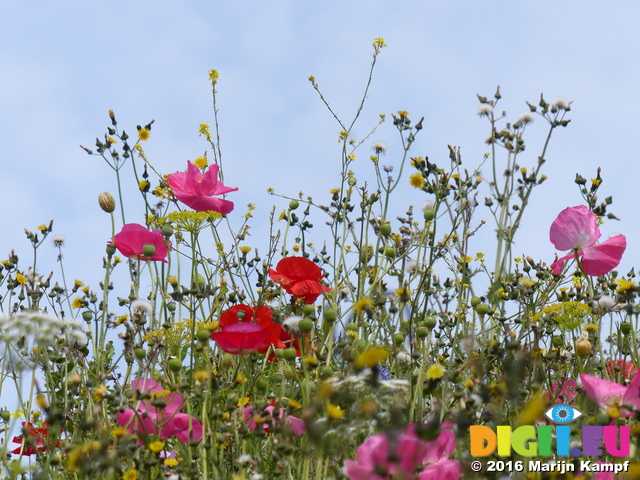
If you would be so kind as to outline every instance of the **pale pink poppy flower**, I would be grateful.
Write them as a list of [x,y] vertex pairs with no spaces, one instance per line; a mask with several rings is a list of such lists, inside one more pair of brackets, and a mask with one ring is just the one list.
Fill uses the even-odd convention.
[[[124,225],[120,232],[114,236],[113,242],[108,242],[117,248],[121,254],[128,258],[155,261],[162,261],[167,263],[166,259],[169,247],[160,230],[155,230],[151,231],[139,224],[131,223]],[[155,253],[150,257],[144,256],[144,248],[146,244],[155,246]]]
[[599,276],[608,273],[618,265],[626,247],[626,237],[622,235],[616,235],[596,245],[601,233],[597,223],[597,217],[584,205],[575,207],[570,207],[563,210],[553,222],[550,229],[550,240],[558,250],[564,251],[571,250],[571,253],[560,258],[551,265],[552,272],[557,275],[561,273],[566,261],[578,257],[582,257],[581,266],[585,274],[592,276]]
[[209,166],[208,170],[204,173],[195,165],[188,160],[188,168],[187,172],[179,172],[168,175],[167,181],[176,197],[183,203],[197,212],[214,211],[224,215],[228,214],[233,210],[234,206],[233,202],[219,198],[214,198],[215,195],[221,195],[238,190],[238,188],[225,187],[218,178],[219,166],[214,164]]
[[[282,422],[289,427],[289,428],[294,435],[301,435],[305,432],[306,428],[304,421],[294,416],[286,415],[281,407],[278,414],[278,420]],[[276,424],[276,420],[273,416],[274,406],[270,405],[263,410],[272,418],[270,420],[266,420],[261,424],[263,429],[267,432],[269,432],[270,428],[275,428]],[[257,424],[255,420],[256,415],[252,413],[253,407],[249,406],[244,409],[244,415],[250,430],[255,430]]]
[[456,444],[455,436],[450,427],[450,422],[444,422],[442,432],[435,440],[428,442],[422,440],[416,435],[416,425],[410,425],[405,433],[394,435],[384,433],[368,438],[357,450],[358,461],[350,460],[345,461],[346,472],[351,480],[385,480],[389,478],[398,479],[414,479],[417,471],[419,480],[437,479],[442,480],[457,480],[463,471],[460,462],[449,459],[455,450]]
[[[637,373],[629,385],[625,386],[589,375],[585,374],[580,374],[580,379],[587,395],[602,408],[621,407],[625,405],[629,406],[635,409],[640,409],[640,373]],[[632,413],[623,409],[620,416],[630,416]]]
[[[157,381],[143,378],[132,380],[132,387],[135,392],[151,394],[151,399],[139,401],[136,410],[128,409],[117,413],[117,419],[120,426],[125,427],[131,434],[142,436],[155,435],[162,440],[174,436],[182,442],[187,443],[191,440],[200,441],[202,437],[202,426],[198,420],[188,414],[180,412],[186,402],[180,392],[167,392]],[[152,400],[162,400],[165,405],[164,407],[156,407],[152,405]]]

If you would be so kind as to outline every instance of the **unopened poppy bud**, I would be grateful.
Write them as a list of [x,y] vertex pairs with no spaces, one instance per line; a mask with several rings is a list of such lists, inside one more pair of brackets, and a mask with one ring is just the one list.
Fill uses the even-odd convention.
[[142,252],[144,256],[148,258],[152,258],[155,255],[156,251],[156,246],[153,244],[148,243],[143,245]]
[[108,213],[112,213],[115,209],[116,205],[113,197],[109,192],[104,192],[99,195],[98,201],[100,206],[102,210]]
[[292,361],[296,359],[297,353],[296,349],[292,347],[290,347],[283,350],[283,357],[285,360]]
[[146,355],[146,350],[143,348],[137,348],[134,353],[135,353],[136,358],[137,358],[140,360],[144,359]]
[[312,331],[313,327],[313,322],[312,320],[307,318],[300,321],[298,325],[298,330],[299,328],[300,333],[308,333]]
[[431,209],[426,209],[423,214],[424,218],[426,221],[430,221],[434,219],[436,215],[435,211]]
[[305,317],[310,317],[314,315],[315,311],[315,306],[313,305],[305,305],[302,310]]
[[90,322],[93,318],[93,313],[90,311],[85,311],[82,313],[82,317],[85,322]]
[[387,237],[391,234],[392,228],[390,224],[389,223],[385,223],[381,225],[380,230],[380,234],[385,237]]
[[299,207],[299,203],[298,201],[294,199],[295,200],[291,200],[289,204],[289,209],[291,210],[295,210]]
[[329,324],[334,324],[337,318],[337,313],[335,309],[327,309],[323,311],[323,320]]
[[205,329],[201,329],[196,332],[196,337],[199,341],[203,343],[207,343],[210,337],[210,333],[209,331]]
[[422,339],[426,338],[429,334],[429,329],[424,327],[418,327],[416,331],[416,336],[421,339]]
[[490,309],[489,305],[480,303],[476,307],[476,312],[480,315],[486,315],[488,312],[489,314]]
[[171,359],[170,359],[168,364],[169,368],[172,372],[178,372],[180,371],[182,367],[182,363],[181,359],[177,358],[173,358]]
[[167,224],[166,224],[161,227],[161,231],[164,237],[168,238],[172,236],[174,232],[174,229],[171,225]]
[[429,316],[424,319],[425,325],[427,328],[432,329],[437,325],[437,320],[436,318],[432,316]]

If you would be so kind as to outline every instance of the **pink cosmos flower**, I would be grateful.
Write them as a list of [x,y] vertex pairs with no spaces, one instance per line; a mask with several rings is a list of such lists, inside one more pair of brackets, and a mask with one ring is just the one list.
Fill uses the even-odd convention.
[[440,435],[434,441],[426,442],[417,437],[415,425],[410,425],[405,433],[401,433],[397,435],[383,434],[376,435],[366,440],[357,450],[358,461],[350,460],[345,461],[346,472],[351,480],[366,480],[409,479],[416,478],[414,472],[421,467],[425,467],[418,473],[417,480],[457,480],[463,471],[460,462],[448,459],[456,449],[455,436],[450,427],[451,422],[444,422]]
[[[198,420],[188,414],[180,412],[186,402],[180,392],[167,392],[157,381],[144,378],[133,380],[131,384],[134,391],[151,395],[151,399],[139,401],[136,410],[128,409],[117,413],[117,420],[121,427],[126,427],[131,434],[142,436],[155,435],[162,440],[173,436],[186,444],[191,440],[200,441],[202,437],[202,426]],[[164,407],[151,405],[158,400],[163,401]]]
[[[580,378],[585,391],[589,397],[601,407],[608,409],[612,407],[621,408],[624,404],[635,409],[640,409],[640,373],[637,373],[634,377],[629,385],[625,386],[589,375],[581,374]],[[625,409],[621,412],[621,416],[629,416],[633,414]]]
[[576,257],[582,257],[581,264],[582,269],[587,275],[598,276],[608,273],[619,264],[621,258],[626,248],[626,238],[623,234],[612,237],[597,245],[595,244],[601,235],[600,230],[597,225],[597,217],[584,205],[575,207],[570,207],[563,210],[553,222],[550,229],[550,240],[558,250],[564,251],[571,250],[571,253],[556,260],[551,266],[553,273],[557,275],[561,273],[566,261]]
[[223,199],[212,197],[215,195],[221,195],[238,190],[238,188],[232,188],[224,186],[218,178],[219,166],[214,164],[209,166],[208,170],[204,173],[195,165],[188,160],[188,168],[187,172],[179,172],[168,175],[167,181],[176,197],[183,203],[197,212],[214,211],[224,215],[228,214],[233,210],[234,206],[233,202]]
[[[119,250],[121,254],[129,258],[135,259],[167,262],[166,257],[168,253],[168,245],[160,230],[151,231],[139,224],[132,223],[130,224],[125,224],[120,232],[114,236],[113,242],[107,242],[114,245]],[[146,244],[155,246],[155,253],[149,258],[145,257],[143,251]]]
[[[278,414],[278,420],[282,422],[289,427],[289,428],[294,435],[302,435],[306,429],[304,421],[294,416],[285,416],[285,413],[281,407]],[[276,424],[276,420],[273,416],[274,406],[270,405],[263,410],[269,415],[267,417],[261,416],[265,420],[262,424],[262,428],[267,432],[269,432],[270,428],[275,428]],[[257,424],[255,420],[256,415],[252,413],[253,407],[249,406],[244,409],[244,415],[248,424],[248,428],[253,431],[256,428]]]

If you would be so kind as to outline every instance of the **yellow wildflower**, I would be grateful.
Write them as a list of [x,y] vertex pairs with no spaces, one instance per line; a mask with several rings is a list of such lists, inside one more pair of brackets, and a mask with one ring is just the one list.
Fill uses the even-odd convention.
[[72,302],[72,308],[78,309],[86,305],[86,301],[82,298],[80,297],[76,297]]
[[329,403],[327,403],[326,409],[328,417],[335,420],[342,418],[344,416],[344,412],[339,406]]
[[150,187],[150,182],[146,180],[143,180],[138,182],[139,187],[140,191],[144,192],[148,192]]
[[165,445],[165,442],[159,440],[155,440],[157,441],[154,441],[149,444],[149,448],[152,452],[157,454],[162,451]]
[[409,178],[409,182],[411,186],[417,189],[421,189],[425,187],[425,182],[424,178],[421,173],[413,173]]
[[138,136],[139,140],[144,141],[148,140],[150,136],[150,130],[146,128],[140,128],[138,131]]
[[238,248],[240,249],[239,250],[245,255],[251,252],[251,247],[246,246],[242,246]]
[[164,465],[170,468],[172,468],[178,465],[179,462],[176,459],[172,458],[168,458],[164,460]]
[[111,435],[114,438],[119,438],[123,437],[128,434],[128,430],[122,427],[117,427],[112,430]]
[[359,299],[355,302],[354,309],[358,314],[360,314],[371,309],[373,305],[373,302],[371,298],[367,297],[363,297]]
[[616,279],[615,281],[618,285],[616,292],[620,293],[631,289],[635,284],[635,282],[624,279]]
[[206,157],[207,156],[201,156],[197,158],[192,162],[192,163],[198,167],[198,168],[203,169],[208,166],[208,161]]
[[388,351],[381,347],[374,347],[366,350],[356,358],[355,365],[358,369],[362,369],[366,367],[371,368],[385,361],[388,357]]
[[16,276],[16,281],[21,285],[26,285],[27,283],[26,277],[22,274],[21,273],[17,273]]
[[134,468],[130,468],[123,473],[123,480],[137,480],[138,476],[137,470]]
[[211,69],[208,73],[209,77],[209,81],[214,84],[216,84],[219,78],[219,72],[215,69]]
[[37,229],[42,232],[43,232],[47,230],[47,226],[43,224],[43,225],[38,226]]
[[429,380],[438,380],[443,377],[443,376],[445,372],[445,368],[440,364],[432,364],[427,370],[426,374],[426,378]]

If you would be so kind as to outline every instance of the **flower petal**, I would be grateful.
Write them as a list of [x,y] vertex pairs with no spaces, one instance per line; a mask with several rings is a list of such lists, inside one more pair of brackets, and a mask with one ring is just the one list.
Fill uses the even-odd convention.
[[627,387],[586,374],[581,374],[580,379],[587,395],[601,407],[604,408],[609,408],[620,400],[626,395]]
[[633,379],[627,388],[627,390],[623,398],[623,404],[631,406],[636,409],[640,409],[640,373],[636,373]]
[[554,262],[551,266],[552,272],[556,275],[557,275],[561,274],[564,267],[565,262],[575,257],[574,253],[571,253],[560,258]]
[[563,251],[576,249],[581,250],[592,245],[599,239],[601,234],[597,224],[597,217],[585,205],[574,207],[569,207],[563,210],[554,221],[550,228],[550,240],[558,250]]
[[589,247],[584,249],[583,254],[582,267],[585,273],[591,276],[596,276],[605,275],[618,266],[627,245],[625,235],[617,235],[608,239],[601,244]]

